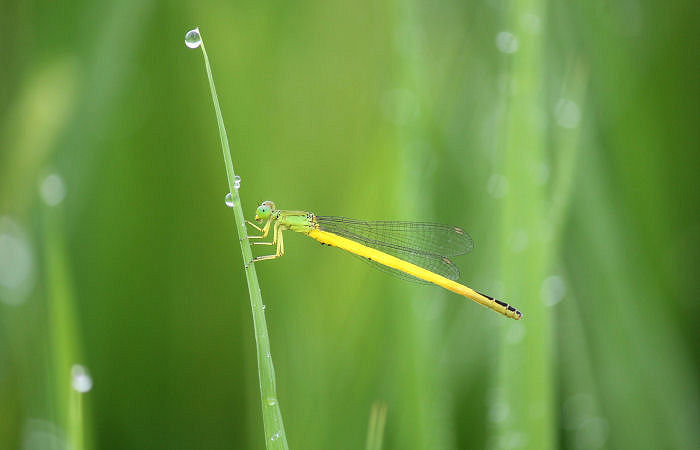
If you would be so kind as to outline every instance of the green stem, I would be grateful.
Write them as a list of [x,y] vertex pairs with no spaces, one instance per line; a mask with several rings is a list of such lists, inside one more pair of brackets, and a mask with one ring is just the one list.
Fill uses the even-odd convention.
[[263,303],[255,267],[252,261],[252,252],[248,239],[247,231],[238,191],[235,187],[235,175],[226,131],[216,91],[209,60],[202,40],[201,46],[218,125],[221,143],[231,197],[233,210],[240,243],[248,285],[255,333],[259,378],[266,445],[267,449],[288,449],[281,411],[277,397],[275,376],[273,363],[271,355]]
[[547,9],[547,0],[528,0],[524,2],[513,2],[505,18],[507,25],[518,39],[517,51],[504,57],[508,62],[511,89],[507,94],[508,110],[506,114],[504,130],[506,134],[502,171],[511,186],[517,186],[503,199],[503,242],[508,242],[519,228],[535,243],[523,252],[514,253],[504,245],[502,257],[502,279],[507,288],[506,297],[521,308],[525,316],[521,322],[508,322],[503,324],[507,336],[516,337],[505,340],[501,353],[496,404],[506,405],[509,414],[497,424],[497,441],[504,447],[516,445],[532,449],[545,450],[555,448],[557,443],[553,349],[552,310],[541,302],[540,294],[543,282],[550,273],[549,257],[552,243],[539,241],[547,213],[547,188],[533,181],[531,169],[546,161],[547,131],[542,119],[547,108],[546,89],[546,73],[543,68],[545,43],[542,33],[534,33],[523,25],[522,17],[530,13],[544,21]]
[[71,448],[79,450],[85,449],[83,435],[85,426],[82,411],[74,401],[74,396],[81,394],[72,389],[71,368],[80,358],[77,317],[75,310],[75,303],[70,282],[70,273],[68,265],[62,213],[59,208],[44,207],[42,220],[45,255],[48,310],[49,338],[52,353],[51,376],[53,382],[55,411],[55,419],[60,426],[67,430],[67,438]]
[[75,389],[71,389],[70,400],[70,407],[69,420],[70,424],[69,429],[69,441],[71,444],[71,448],[75,450],[82,450],[86,448],[84,443],[83,428],[83,416],[82,399],[83,393],[79,392]]

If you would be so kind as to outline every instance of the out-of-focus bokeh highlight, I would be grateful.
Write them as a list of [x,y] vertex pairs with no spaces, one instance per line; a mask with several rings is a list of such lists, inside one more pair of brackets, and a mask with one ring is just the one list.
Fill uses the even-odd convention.
[[476,241],[472,255],[456,258],[465,284],[519,307],[525,319],[513,321],[438,288],[403,282],[300,235],[288,235],[283,259],[258,264],[281,407],[290,449],[403,449],[696,448],[700,445],[697,332],[699,285],[698,95],[695,3],[639,0],[574,2],[442,1],[354,2],[5,2],[0,17],[4,38],[0,76],[0,448],[17,449],[264,449],[261,407],[250,306],[232,212],[224,203],[227,186],[216,124],[200,51],[185,48],[184,32],[199,25],[209,53],[237,170],[243,207],[251,217],[260,201],[273,199],[280,208],[359,218],[432,221],[462,226]]

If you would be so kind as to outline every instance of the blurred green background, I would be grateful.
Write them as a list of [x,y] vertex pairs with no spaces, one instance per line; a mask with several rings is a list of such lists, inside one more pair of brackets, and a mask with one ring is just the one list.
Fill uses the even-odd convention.
[[[383,400],[387,408],[384,449],[551,448],[696,448],[700,445],[697,341],[699,243],[697,25],[697,3],[630,0],[616,2],[476,1],[339,2],[3,2],[0,20],[5,38],[0,75],[0,448],[50,449],[68,446],[107,449],[265,448],[251,314],[233,215],[224,204],[227,183],[201,53],[184,47],[184,32],[199,25],[209,51],[247,215],[263,200],[274,200],[279,207],[361,218],[434,221],[462,226],[475,238],[473,254],[457,259],[464,283],[514,304],[525,314],[515,322],[438,288],[405,283],[300,235],[288,235],[284,259],[257,264],[266,310],[280,402],[290,449],[364,449],[372,403]],[[74,364],[83,364],[92,378],[92,389],[81,396],[69,387],[77,382]]]

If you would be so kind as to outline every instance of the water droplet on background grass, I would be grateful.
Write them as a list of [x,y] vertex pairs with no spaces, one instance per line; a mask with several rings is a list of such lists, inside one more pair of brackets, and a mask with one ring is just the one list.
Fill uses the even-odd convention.
[[511,251],[514,253],[519,253],[523,251],[528,247],[529,242],[528,233],[523,229],[518,229],[512,234],[510,242]]
[[496,45],[499,51],[506,54],[510,54],[515,53],[518,49],[519,44],[517,39],[513,33],[506,31],[502,31],[497,34],[496,39]]
[[50,174],[40,182],[39,190],[42,199],[48,206],[55,206],[61,203],[65,197],[66,193],[65,183],[60,175],[56,174]]
[[490,420],[495,423],[501,423],[509,417],[510,413],[510,407],[508,403],[502,400],[497,400],[492,403],[489,408],[488,415]]
[[539,33],[541,29],[541,22],[540,17],[532,13],[526,13],[521,16],[520,21],[521,26],[524,30],[530,34],[535,35]]
[[81,393],[85,393],[91,390],[93,384],[92,379],[88,373],[85,367],[79,364],[74,364],[71,369],[72,385],[76,391]]
[[510,344],[516,344],[522,341],[526,333],[526,329],[523,323],[517,322],[519,323],[513,323],[509,324],[508,329],[505,335],[505,341]]
[[498,174],[492,174],[489,178],[487,182],[487,192],[493,197],[499,199],[504,197],[508,194],[509,186],[508,180],[505,176]]
[[549,179],[550,175],[550,170],[548,165],[544,162],[534,163],[531,169],[531,175],[534,181],[538,185],[542,185],[546,184]]
[[34,283],[34,259],[30,243],[21,227],[8,217],[0,217],[0,302],[11,305],[16,305],[22,303],[33,289]]
[[557,124],[562,127],[568,129],[572,129],[577,127],[580,121],[581,117],[580,109],[577,103],[569,99],[562,98],[559,99],[554,108],[554,113]]
[[545,306],[552,306],[560,302],[564,298],[566,291],[566,283],[562,277],[553,275],[546,278],[542,283],[541,294],[542,301]]

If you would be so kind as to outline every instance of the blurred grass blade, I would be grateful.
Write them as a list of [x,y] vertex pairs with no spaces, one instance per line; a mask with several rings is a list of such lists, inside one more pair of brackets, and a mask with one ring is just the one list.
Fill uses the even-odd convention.
[[[551,309],[545,306],[538,295],[549,268],[547,242],[514,254],[508,246],[503,246],[501,261],[502,279],[507,289],[505,296],[526,311],[526,321],[514,324],[508,323],[502,324],[507,337],[499,355],[499,370],[493,408],[509,412],[497,415],[496,448],[507,448],[511,446],[542,450],[555,448],[557,433],[554,408],[555,394],[553,372],[553,354]],[[502,162],[502,173],[506,184],[518,187],[517,191],[503,197],[502,242],[508,242],[517,230],[531,237],[539,236],[546,221],[547,189],[543,184],[533,183],[529,169],[543,163],[546,159],[547,139],[545,70],[542,64],[545,48],[544,33],[528,33],[519,18],[530,14],[542,21],[546,16],[546,3],[539,0],[533,0],[524,4],[514,4],[505,15],[506,29],[497,35],[497,44],[509,81],[506,95],[508,108],[504,116],[505,145]]]
[[76,389],[74,369],[76,363],[82,359],[79,341],[79,330],[71,284],[71,277],[68,265],[63,222],[60,208],[44,206],[42,219],[45,254],[49,333],[51,345],[51,383],[50,388],[53,393],[53,400],[52,418],[61,429],[66,430],[68,444],[72,449],[81,450],[89,447],[89,432],[85,419],[82,396],[90,389]]
[[546,232],[553,242],[549,247],[553,249],[558,246],[563,229],[563,223],[572,202],[572,189],[577,178],[576,173],[576,168],[581,147],[581,127],[580,122],[583,112],[583,105],[588,84],[588,68],[581,58],[576,58],[569,66],[562,87],[560,96],[554,106],[555,121],[559,125],[554,134],[554,148],[557,159],[552,162],[555,167],[550,194],[550,209],[547,213],[549,218],[547,224],[549,228]]
[[370,412],[366,446],[366,450],[381,450],[382,447],[384,431],[386,422],[387,406],[385,402],[381,400],[377,400],[372,405]]

